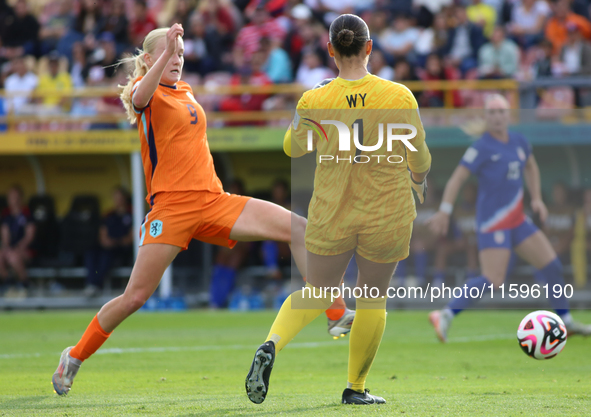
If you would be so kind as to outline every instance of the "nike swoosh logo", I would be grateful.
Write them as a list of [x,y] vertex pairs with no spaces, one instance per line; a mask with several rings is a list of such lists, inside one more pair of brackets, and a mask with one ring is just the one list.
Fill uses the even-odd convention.
[[168,97],[170,95],[167,95],[163,94],[163,97]]
[[351,399],[355,399],[360,401],[366,404],[370,404],[373,402],[370,402],[363,398],[357,397],[351,397]]
[[492,155],[491,158],[492,161],[496,161],[500,159],[502,155],[500,154],[494,154],[496,155]]

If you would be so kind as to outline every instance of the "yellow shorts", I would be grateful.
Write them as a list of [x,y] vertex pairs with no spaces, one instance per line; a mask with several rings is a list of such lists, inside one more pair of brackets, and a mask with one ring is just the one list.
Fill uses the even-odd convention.
[[409,254],[409,245],[412,232],[412,222],[410,224],[391,231],[369,234],[355,234],[341,239],[333,240],[329,240],[322,236],[322,231],[309,224],[306,229],[306,246],[307,250],[315,254],[325,256],[332,256],[341,254],[356,248],[356,253],[370,261],[378,263],[393,263],[407,258]]
[[208,243],[233,248],[237,242],[229,238],[231,230],[250,197],[246,197],[227,193],[213,193],[206,191],[186,191],[182,192],[164,192],[156,194],[153,205],[145,218],[140,231],[140,246],[153,243],[162,243],[177,246],[186,251],[191,240],[196,239]]

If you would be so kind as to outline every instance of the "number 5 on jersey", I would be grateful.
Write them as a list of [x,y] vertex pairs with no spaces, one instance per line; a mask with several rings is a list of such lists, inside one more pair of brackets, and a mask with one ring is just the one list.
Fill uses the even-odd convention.
[[193,124],[197,124],[198,119],[197,114],[197,112],[195,108],[192,104],[187,104],[187,107],[192,118],[190,124],[195,125]]

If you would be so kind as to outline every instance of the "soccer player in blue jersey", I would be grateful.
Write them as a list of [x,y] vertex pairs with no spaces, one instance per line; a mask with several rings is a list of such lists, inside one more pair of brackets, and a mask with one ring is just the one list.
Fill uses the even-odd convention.
[[[428,222],[431,229],[436,235],[446,235],[454,202],[463,184],[472,173],[478,178],[479,184],[476,214],[479,254],[482,275],[466,281],[467,289],[463,297],[453,299],[445,309],[431,312],[429,318],[441,342],[446,342],[448,329],[455,316],[471,304],[470,289],[476,286],[480,291],[484,287],[489,288],[491,282],[496,288],[504,282],[512,250],[538,270],[537,276],[543,278],[551,290],[557,284],[564,286],[562,265],[548,239],[523,212],[523,179],[530,191],[532,212],[544,222],[549,212],[542,200],[539,169],[528,142],[522,134],[508,131],[509,118],[509,104],[503,96],[497,94],[490,97],[485,104],[486,132],[467,151],[447,183],[439,210]],[[562,297],[556,297],[550,289],[549,302],[565,323],[569,335],[577,334],[591,335],[591,327],[574,321],[570,314],[567,300],[562,291]]]

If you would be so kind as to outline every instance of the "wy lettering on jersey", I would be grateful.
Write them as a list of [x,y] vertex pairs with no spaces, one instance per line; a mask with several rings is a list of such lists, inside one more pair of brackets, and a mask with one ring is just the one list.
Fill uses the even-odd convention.
[[509,140],[506,144],[493,138],[490,134],[486,133],[466,151],[460,163],[467,168],[477,177],[479,182],[476,212],[477,231],[485,233],[514,228],[526,220],[523,211],[523,171],[527,160],[531,154],[531,147],[523,135],[513,132],[509,132]]
[[[175,191],[208,191],[218,193],[223,192],[222,185],[215,171],[206,133],[207,120],[203,109],[193,97],[191,86],[180,80],[175,86],[159,85],[146,107],[142,109],[135,108],[140,139],[142,156],[148,194],[147,199],[152,206],[155,195],[160,192]],[[134,83],[132,97],[141,82],[141,76]]]

